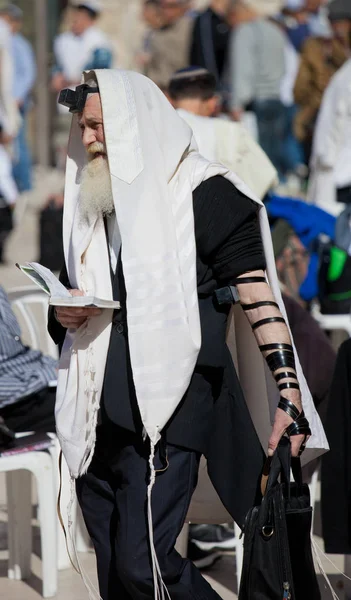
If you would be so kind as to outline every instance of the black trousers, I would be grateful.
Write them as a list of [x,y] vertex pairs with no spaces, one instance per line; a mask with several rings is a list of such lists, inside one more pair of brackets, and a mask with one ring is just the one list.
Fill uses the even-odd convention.
[[[148,444],[140,440],[138,436],[112,424],[108,427],[99,425],[95,455],[87,473],[77,480],[77,495],[96,554],[100,593],[103,600],[154,599],[154,594],[146,511],[147,488],[149,477],[148,461],[149,451]],[[163,578],[172,600],[190,599],[215,600],[220,598],[190,561],[182,558],[173,547],[184,523],[193,491],[196,487],[200,457],[198,453],[168,445],[167,454],[169,465],[167,469],[158,473],[152,495],[152,506],[155,547]],[[156,468],[163,468],[163,462],[158,454],[156,458]]]
[[54,412],[55,408],[56,388],[46,388],[40,391],[1,409],[0,410],[0,415],[4,420],[6,424],[12,431],[17,432],[33,431],[38,432],[56,432]]

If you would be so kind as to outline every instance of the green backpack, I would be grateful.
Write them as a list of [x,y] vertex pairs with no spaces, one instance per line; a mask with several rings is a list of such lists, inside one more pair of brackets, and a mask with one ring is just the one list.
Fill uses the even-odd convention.
[[322,246],[319,273],[319,297],[321,314],[349,314],[351,310],[351,258],[346,251],[335,245],[331,244],[327,244]]

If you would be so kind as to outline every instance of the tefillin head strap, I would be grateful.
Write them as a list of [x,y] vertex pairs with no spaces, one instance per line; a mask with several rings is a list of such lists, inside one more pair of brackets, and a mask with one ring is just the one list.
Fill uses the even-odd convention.
[[67,89],[62,90],[59,96],[58,103],[69,108],[70,113],[79,113],[83,112],[86,101],[89,94],[99,93],[99,87],[91,87],[85,83],[81,85],[77,86],[75,90]]

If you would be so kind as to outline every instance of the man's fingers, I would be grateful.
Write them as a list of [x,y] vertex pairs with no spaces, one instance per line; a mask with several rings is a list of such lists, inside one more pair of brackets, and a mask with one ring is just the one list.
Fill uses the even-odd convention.
[[60,321],[63,327],[67,329],[77,329],[86,322],[86,319],[66,319],[68,320]]
[[85,323],[87,319],[84,317],[71,317],[73,316],[65,317],[61,317],[58,315],[56,315],[56,318],[64,328],[76,328],[80,327],[83,323]]
[[[301,446],[305,444],[305,435],[299,435],[295,436],[290,436],[291,448],[291,453],[293,457],[297,457],[301,455],[300,454]],[[274,453],[284,432],[284,430],[280,432],[273,430],[271,437],[269,441],[268,450],[268,456],[273,456]]]
[[273,456],[274,453],[278,445],[281,438],[284,433],[285,429],[278,428],[277,426],[274,426],[269,442],[268,449],[268,456]]
[[70,292],[72,296],[79,297],[84,296],[84,294],[81,290],[75,289],[69,289],[69,293]]
[[290,438],[291,444],[291,453],[293,457],[298,457],[300,454],[300,450],[302,445],[305,441],[305,435],[299,435],[295,436],[291,436]]
[[62,317],[63,318],[67,317],[68,318],[88,317],[97,316],[101,313],[101,309],[97,308],[87,308],[65,307],[56,307],[56,313],[58,318]]

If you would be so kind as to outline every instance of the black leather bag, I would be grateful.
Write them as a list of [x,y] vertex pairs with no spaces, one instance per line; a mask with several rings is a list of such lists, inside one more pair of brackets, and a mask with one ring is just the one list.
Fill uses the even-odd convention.
[[[267,486],[261,504],[252,508],[247,517],[244,532],[244,559],[239,600],[322,600],[312,558],[311,541],[312,510],[308,485],[302,483],[300,459],[291,458],[290,441],[283,437],[271,461]],[[292,466],[295,482],[290,483],[290,466]]]

